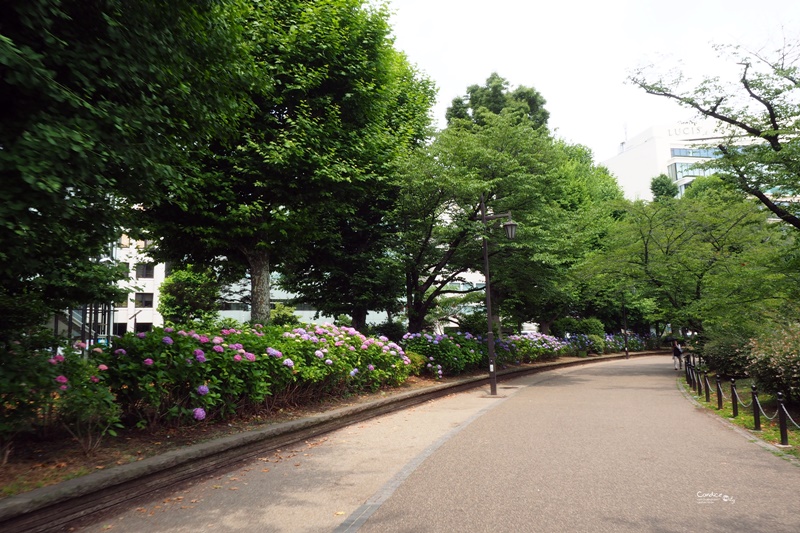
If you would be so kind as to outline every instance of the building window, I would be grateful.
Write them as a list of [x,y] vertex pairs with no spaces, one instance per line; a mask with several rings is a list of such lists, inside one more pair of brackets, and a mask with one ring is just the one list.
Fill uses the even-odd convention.
[[153,308],[153,293],[135,293],[135,308]]
[[136,279],[150,279],[154,278],[155,263],[137,263],[136,268]]
[[113,335],[122,337],[127,331],[128,324],[125,322],[121,322],[123,323],[114,323],[113,328]]
[[143,333],[148,332],[152,330],[153,325],[152,323],[142,322],[139,322],[135,323],[135,329],[134,333]]
[[671,157],[683,157],[706,158],[719,158],[721,153],[716,149],[701,149],[679,148],[671,148]]
[[717,172],[713,169],[698,168],[696,163],[674,163],[668,166],[668,176],[674,181],[679,181],[685,178],[704,176],[709,176]]
[[[246,304],[241,302],[222,302],[220,305],[220,310],[225,311],[248,311],[250,307]],[[274,305],[270,306],[274,308]]]

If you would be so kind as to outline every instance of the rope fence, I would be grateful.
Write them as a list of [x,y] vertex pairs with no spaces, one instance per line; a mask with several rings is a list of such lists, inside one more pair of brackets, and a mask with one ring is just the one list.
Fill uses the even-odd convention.
[[[780,434],[780,445],[789,446],[788,436],[789,422],[796,428],[800,430],[800,425],[793,419],[786,408],[783,393],[777,392],[777,410],[772,416],[766,414],[759,400],[756,385],[751,385],[751,400],[746,403],[742,400],[737,390],[735,378],[730,378],[730,396],[725,394],[720,377],[716,376],[716,386],[717,410],[722,410],[726,400],[730,401],[734,418],[739,416],[739,407],[746,409],[752,408],[752,412],[754,420],[754,430],[761,431],[761,416],[772,422],[777,417]],[[693,354],[687,354],[685,361],[685,375],[687,384],[700,396],[704,395],[706,403],[711,403],[711,385],[706,371],[701,374]]]

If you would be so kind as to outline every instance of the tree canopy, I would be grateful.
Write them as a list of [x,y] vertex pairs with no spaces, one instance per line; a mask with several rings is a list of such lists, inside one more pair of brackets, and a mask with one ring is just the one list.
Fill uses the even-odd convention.
[[224,136],[240,110],[236,91],[242,77],[241,3],[237,0],[213,1],[178,0],[170,3],[64,0],[11,0],[0,7],[0,98],[4,103],[0,125],[0,189],[4,198],[0,214],[0,330],[38,324],[45,314],[71,305],[115,300],[115,282],[124,274],[110,262],[100,261],[129,222],[131,209],[142,202],[158,203],[168,189],[181,188],[180,174],[211,135]]
[[550,114],[545,108],[546,101],[540,93],[535,89],[523,86],[518,87],[512,91],[509,90],[509,82],[496,73],[491,73],[484,86],[474,85],[467,87],[467,96],[454,98],[446,113],[446,118],[448,125],[452,125],[455,120],[470,120],[482,125],[486,122],[483,113],[499,114],[504,110],[513,110],[522,114],[536,128],[546,126]]
[[[327,2],[297,1],[265,3],[252,9],[246,31],[257,75],[246,96],[253,111],[238,123],[233,143],[220,138],[196,175],[194,191],[175,191],[169,202],[148,206],[149,227],[160,237],[157,250],[160,258],[202,264],[223,264],[232,272],[248,272],[251,282],[253,320],[266,322],[269,317],[270,269],[287,261],[320,257],[348,239],[359,241],[359,226],[345,227],[348,217],[354,217],[364,229],[375,222],[374,215],[387,195],[380,188],[397,153],[420,136],[418,125],[426,120],[429,83],[417,81],[404,56],[393,50],[386,8],[370,6],[361,0],[334,0]],[[340,298],[350,300],[353,293],[342,294]],[[374,208],[367,203],[374,198],[378,201]],[[374,249],[375,243],[367,242],[367,249]]]
[[800,230],[799,206],[794,200],[800,192],[800,140],[798,118],[800,114],[800,42],[788,42],[775,51],[749,51],[739,46],[717,46],[718,56],[738,68],[739,78],[727,83],[718,77],[708,77],[692,87],[681,74],[670,79],[651,76],[649,69],[640,69],[630,76],[630,81],[649,93],[670,99],[704,117],[717,121],[720,138],[712,146],[719,151],[719,157],[705,166],[715,169],[722,178],[756,198],[779,218],[795,228]]
[[651,186],[650,186],[654,201],[659,201],[674,198],[678,195],[679,189],[675,182],[669,178],[666,174],[661,174],[651,179]]

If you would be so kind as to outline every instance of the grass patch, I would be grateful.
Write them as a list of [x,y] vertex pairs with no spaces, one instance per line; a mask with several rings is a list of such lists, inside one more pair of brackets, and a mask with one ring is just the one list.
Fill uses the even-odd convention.
[[[684,377],[680,378],[680,383],[684,388],[700,405],[721,417],[746,430],[758,439],[774,445],[780,445],[781,440],[779,424],[777,413],[778,405],[776,397],[766,393],[758,393],[758,399],[764,414],[774,417],[771,421],[761,414],[760,418],[761,430],[756,432],[753,405],[744,408],[740,402],[738,409],[738,416],[733,417],[733,405],[731,401],[731,386],[730,381],[721,383],[723,394],[723,408],[718,410],[718,403],[715,377],[709,375],[709,382],[711,386],[709,402],[706,402],[705,385],[701,395],[691,388]],[[781,448],[784,452],[800,458],[800,429],[787,420],[789,448]],[[736,380],[736,389],[740,401],[746,404],[751,404],[752,398],[751,391],[752,379],[747,379]],[[794,405],[786,405],[786,409],[792,419],[800,423],[800,406]]]

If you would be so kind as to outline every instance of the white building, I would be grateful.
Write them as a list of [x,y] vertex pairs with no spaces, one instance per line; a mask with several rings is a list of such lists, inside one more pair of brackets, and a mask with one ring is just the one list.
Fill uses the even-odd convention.
[[714,150],[709,148],[722,138],[715,130],[715,123],[711,121],[654,126],[621,144],[619,154],[601,163],[616,177],[627,198],[632,199],[652,200],[652,194],[650,188],[652,178],[662,174],[668,175],[678,187],[680,196],[695,177],[709,173],[711,171],[693,168],[694,164],[714,158]]
[[159,289],[167,274],[165,263],[152,263],[142,252],[149,243],[145,241],[134,241],[124,234],[114,251],[114,258],[119,261],[128,265],[129,275],[129,281],[122,283],[123,287],[129,290],[128,296],[125,300],[115,303],[113,317],[113,325],[112,334],[121,335],[127,332],[142,332],[163,325],[163,318],[157,311],[159,299]]

